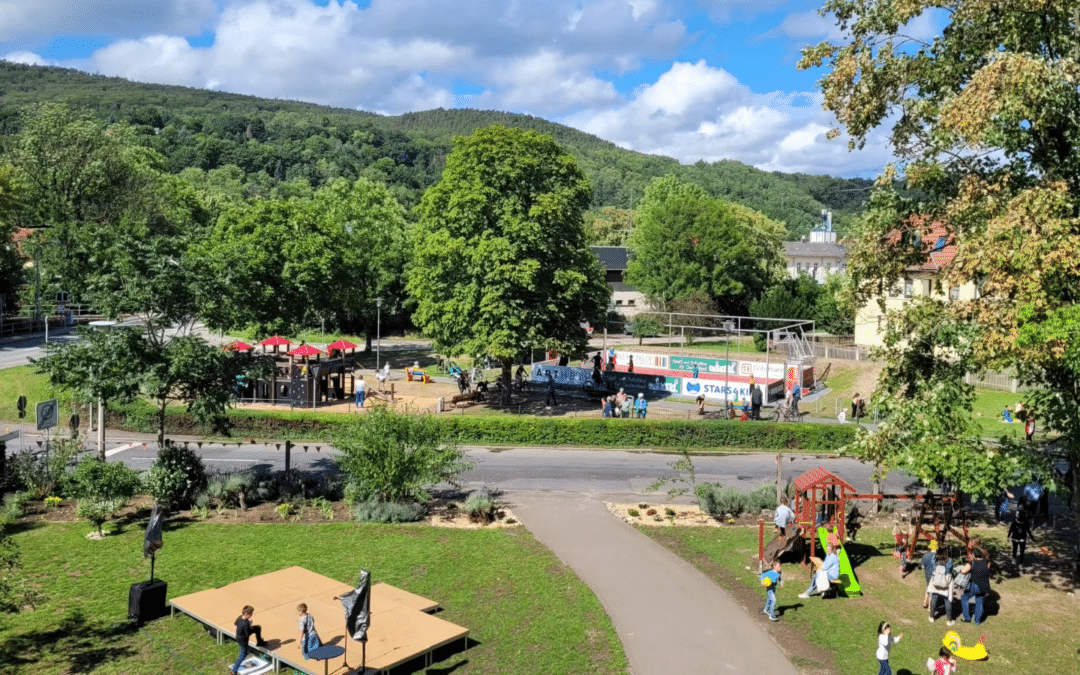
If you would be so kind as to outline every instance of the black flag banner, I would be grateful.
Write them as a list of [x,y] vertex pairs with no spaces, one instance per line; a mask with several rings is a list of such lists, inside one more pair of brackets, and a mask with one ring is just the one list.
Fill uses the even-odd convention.
[[367,632],[370,625],[370,572],[363,568],[360,572],[360,579],[356,588],[349,592],[339,596],[344,608],[346,621],[346,630],[353,640],[363,642],[367,641]]
[[161,508],[159,504],[155,503],[147,526],[144,542],[144,557],[150,557],[163,546],[163,516]]

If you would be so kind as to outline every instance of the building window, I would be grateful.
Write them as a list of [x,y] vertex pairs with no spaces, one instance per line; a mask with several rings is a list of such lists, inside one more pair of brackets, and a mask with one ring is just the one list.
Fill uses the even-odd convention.
[[627,300],[627,305],[629,306],[633,306],[635,305],[635,301],[634,299],[631,299]]
[[913,295],[914,285],[912,278],[906,278],[904,281],[904,290],[903,292],[905,297],[910,297]]
[[928,297],[932,294],[932,281],[928,279],[924,281],[924,295]]
[[955,301],[959,300],[960,289],[959,286],[952,286],[949,290],[948,296],[950,301]]
[[623,302],[622,300],[615,300],[615,305],[617,306],[621,306]]

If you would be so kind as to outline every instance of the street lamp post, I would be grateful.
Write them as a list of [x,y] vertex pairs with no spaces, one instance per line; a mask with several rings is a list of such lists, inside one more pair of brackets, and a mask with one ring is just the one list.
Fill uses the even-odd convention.
[[[98,417],[97,440],[98,450],[100,459],[104,461],[106,457],[105,452],[105,425],[104,420],[105,402],[103,397],[98,396]],[[102,320],[89,322],[89,325],[95,329],[110,329],[118,323],[116,321]]]
[[377,352],[376,371],[378,371],[380,366],[381,331],[381,308],[384,298],[380,296],[376,298],[377,310]]

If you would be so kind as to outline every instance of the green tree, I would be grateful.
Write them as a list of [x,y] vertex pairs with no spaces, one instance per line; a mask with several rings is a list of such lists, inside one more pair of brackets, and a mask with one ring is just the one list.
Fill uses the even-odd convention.
[[[794,279],[788,278],[769,289],[757,299],[750,303],[750,315],[756,317],[807,320],[813,320],[816,306],[822,291],[818,283],[808,276],[800,276]],[[776,329],[792,324],[790,321],[760,321],[755,321],[755,327],[763,330]],[[765,351],[766,341],[765,333],[754,333],[754,344],[760,351]]]
[[626,283],[636,286],[665,308],[673,300],[699,292],[707,294],[724,314],[745,314],[750,302],[780,278],[782,269],[781,226],[744,207],[714,199],[702,188],[670,175],[650,182],[638,207],[636,223],[628,244],[631,254],[626,273]]
[[459,475],[471,466],[458,446],[444,438],[441,426],[435,417],[427,415],[402,415],[383,409],[376,409],[344,427],[334,435],[334,446],[340,451],[335,460],[352,485],[350,491],[362,500],[372,499],[382,502],[427,502],[430,498],[430,490],[440,483],[458,484]]
[[[942,4],[925,0],[829,0],[821,11],[835,16],[846,37],[842,45],[825,42],[804,51],[800,67],[827,67],[821,82],[826,108],[834,112],[856,148],[865,144],[875,128],[889,126],[891,147],[903,165],[903,177],[891,166],[880,177],[849,262],[855,296],[862,303],[895,284],[908,266],[926,262],[928,243],[923,241],[931,221],[940,225],[957,248],[956,257],[945,271],[943,287],[974,285],[977,297],[948,305],[949,324],[972,327],[970,357],[960,362],[969,370],[1013,366],[1036,391],[1037,414],[1047,428],[1061,434],[1059,444],[1075,467],[1080,463],[1080,370],[1074,351],[1080,252],[1080,91],[1077,87],[1077,3],[1064,1],[991,3],[977,0],[957,0],[947,3],[947,26],[930,43],[907,38],[903,27]],[[890,364],[903,358],[921,346],[914,340],[891,354]],[[945,322],[941,312],[925,313],[913,306],[914,320]],[[911,436],[911,443],[932,448],[937,442],[931,432]],[[919,197],[896,190],[897,177]],[[918,324],[918,332],[930,334],[934,326]],[[921,405],[917,396],[906,405]],[[1031,452],[1029,464],[1041,458]]]
[[[15,231],[15,216],[20,206],[21,198],[21,191],[16,183],[14,169],[9,166],[0,166],[0,292],[13,304],[18,290],[23,280],[23,261],[12,238]],[[5,307],[0,306],[0,311],[5,311]]]
[[457,140],[440,182],[427,191],[417,208],[421,221],[406,287],[415,305],[413,321],[432,339],[438,352],[453,354],[486,354],[502,361],[504,382],[510,382],[512,359],[533,345],[564,353],[580,353],[588,340],[579,323],[600,319],[611,297],[598,261],[586,245],[582,215],[592,196],[587,180],[571,158],[549,136],[494,125]]
[[376,297],[386,297],[388,309],[397,307],[404,259],[405,231],[404,211],[383,186],[361,179],[352,183],[338,179],[317,192],[312,200],[264,201],[234,205],[222,214],[208,237],[193,246],[191,253],[206,270],[199,291],[201,313],[208,326],[221,330],[251,329],[259,333],[288,332],[329,321],[339,327],[353,320],[373,330],[376,320]]

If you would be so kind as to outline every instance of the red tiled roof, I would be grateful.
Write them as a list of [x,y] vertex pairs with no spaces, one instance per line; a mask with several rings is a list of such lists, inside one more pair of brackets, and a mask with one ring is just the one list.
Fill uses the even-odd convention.
[[852,485],[830,472],[821,467],[816,467],[794,479],[793,483],[797,492],[802,492],[813,486],[825,484],[834,485],[839,485],[854,493],[855,489]]
[[[927,258],[925,262],[908,267],[908,271],[919,271],[936,272],[948,266],[954,259],[958,251],[954,236],[939,222],[930,222],[928,218],[918,217],[912,217],[912,222],[926,251]],[[887,238],[887,244],[896,244],[900,239],[900,231],[893,231]],[[946,246],[939,248],[935,247],[941,237],[946,237]]]

